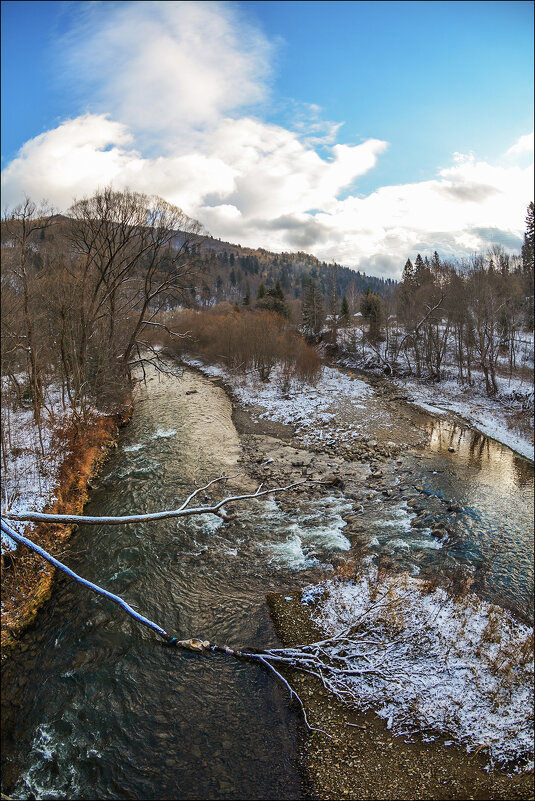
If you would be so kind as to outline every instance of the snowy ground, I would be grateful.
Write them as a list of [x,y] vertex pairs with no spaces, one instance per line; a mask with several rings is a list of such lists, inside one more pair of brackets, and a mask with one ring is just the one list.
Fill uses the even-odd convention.
[[[293,425],[305,444],[311,444],[341,434],[333,405],[342,398],[351,403],[352,409],[365,409],[367,403],[373,395],[373,391],[365,382],[348,376],[335,369],[324,367],[320,377],[315,386],[301,384],[293,382],[288,393],[284,395],[281,385],[281,377],[276,367],[273,372],[270,381],[266,383],[259,380],[254,373],[243,376],[237,375],[220,366],[206,366],[201,361],[185,357],[185,362],[201,370],[207,375],[220,378],[231,385],[236,396],[244,406],[255,407],[262,407],[263,411],[258,410],[259,419],[264,418],[285,424]],[[342,434],[347,438],[358,437],[358,432],[347,427]]]
[[[438,415],[452,412],[463,418],[471,426],[486,435],[504,444],[529,459],[534,460],[533,436],[518,429],[510,419],[521,406],[514,398],[515,392],[530,397],[533,410],[533,384],[529,380],[506,376],[507,370],[507,357],[500,357],[498,364],[502,374],[497,377],[499,391],[495,399],[486,396],[484,374],[476,369],[472,371],[473,386],[462,385],[454,378],[443,380],[437,383],[403,376],[394,380],[400,389],[410,394],[412,402],[425,410]],[[340,359],[341,364],[363,368],[367,364],[379,363],[376,354],[365,342],[361,329],[347,329],[339,332],[340,344],[348,349]],[[517,345],[517,364],[533,369],[533,333],[522,333]],[[444,368],[446,374],[455,375],[455,369],[445,361]]]
[[[350,403],[353,409],[364,408],[373,396],[373,390],[364,382],[327,367],[323,368],[322,375],[315,387],[301,386],[294,382],[288,395],[283,395],[276,368],[269,383],[262,383],[253,373],[242,378],[219,366],[205,366],[201,361],[185,357],[186,362],[201,369],[205,374],[221,378],[231,384],[239,400],[246,406],[262,406],[265,411],[259,415],[278,422],[294,425],[306,445],[331,436],[357,437],[357,431],[339,431],[336,427],[336,410],[332,408],[334,402],[344,400]],[[534,460],[533,438],[507,424],[507,411],[515,408],[514,404],[508,405],[508,398],[516,391],[527,393],[531,388],[517,379],[498,379],[501,393],[497,399],[488,398],[484,392],[474,387],[460,386],[456,380],[445,380],[437,384],[419,381],[413,378],[400,378],[395,380],[399,389],[409,393],[411,401],[423,409],[437,415],[454,412],[484,434],[506,445],[527,458]],[[326,429],[318,430],[322,423],[332,424]]]
[[507,424],[507,397],[516,390],[526,392],[528,388],[517,380],[498,379],[500,394],[497,399],[488,398],[485,394],[467,386],[462,387],[456,380],[448,380],[435,384],[418,382],[414,379],[403,378],[395,380],[399,388],[409,392],[411,400],[421,408],[435,414],[443,414],[450,412],[457,414],[482,433],[506,445],[518,453],[532,460],[534,459],[534,447],[532,439]]
[[[53,492],[58,483],[58,472],[66,453],[54,446],[53,429],[62,419],[61,405],[59,396],[52,399],[50,406],[54,416],[44,412],[41,433],[43,452],[40,444],[38,430],[33,418],[32,408],[18,407],[16,411],[8,410],[5,404],[2,410],[2,421],[5,433],[9,425],[9,438],[11,447],[8,448],[7,461],[2,472],[2,509],[17,511],[27,510],[40,511],[49,503],[54,500]],[[14,543],[2,533],[2,550],[14,549]],[[14,529],[22,533],[28,524],[12,522]]]
[[371,566],[352,581],[327,580],[304,591],[303,602],[310,605],[312,619],[328,637],[343,635],[344,639],[324,646],[327,657],[343,668],[329,684],[330,690],[361,710],[373,709],[386,720],[388,728],[398,735],[424,731],[424,740],[433,740],[438,732],[466,745],[468,751],[484,748],[490,757],[490,764],[503,764],[520,757],[533,759],[533,721],[530,715],[533,705],[533,630],[514,620],[509,613],[470,594],[453,599],[440,587],[431,591],[421,580],[402,575],[378,577],[376,568]]
[[[355,581],[328,580],[306,590],[302,599],[310,603],[311,617],[328,637],[352,630],[356,623],[366,622],[359,635],[325,650],[327,658],[344,668],[341,660],[350,658],[350,669],[333,683],[323,676],[329,690],[360,709],[375,709],[395,734],[424,733],[424,739],[435,739],[438,732],[466,745],[468,750],[486,749],[492,766],[521,758],[533,759],[532,721],[528,718],[533,705],[533,630],[514,620],[509,613],[470,594],[454,599],[439,588],[431,589],[422,581],[409,576],[377,576],[375,567],[369,565]],[[267,385],[250,375],[242,379],[220,367],[207,367],[197,360],[189,359],[188,363],[231,384],[240,401],[261,417],[295,425],[304,442],[318,436],[340,436],[332,402],[343,396],[367,416],[375,393],[366,383],[327,367],[314,388],[294,385],[286,397],[282,393],[276,371]],[[529,457],[531,443],[507,429],[503,420],[503,409],[492,400],[471,393],[461,397],[456,381],[429,386],[406,380],[398,382],[420,407],[438,415],[453,411],[493,437]],[[343,436],[350,438],[356,432],[347,430]]]

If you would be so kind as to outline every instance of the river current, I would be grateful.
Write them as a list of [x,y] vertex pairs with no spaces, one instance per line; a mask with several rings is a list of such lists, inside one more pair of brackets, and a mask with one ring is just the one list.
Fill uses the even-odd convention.
[[[60,576],[54,595],[3,670],[3,788],[15,798],[295,799],[307,796],[297,769],[297,727],[302,724],[284,689],[259,667],[221,655],[203,658],[164,647],[152,633],[136,625],[114,605]],[[267,591],[290,593],[321,576],[334,559],[352,555],[352,539],[345,536],[343,516],[352,505],[335,493],[319,502],[301,503],[298,514],[284,513],[275,500],[255,501],[230,526],[212,516],[117,527],[83,526],[71,538],[65,560],[76,572],[122,596],[152,620],[179,637],[198,636],[234,646],[268,647],[277,644],[265,601]],[[475,433],[426,417],[431,444],[422,457],[409,457],[400,478],[416,485],[430,517],[418,529],[412,525],[414,513],[404,502],[368,504],[361,525],[370,557],[386,555],[415,575],[451,562],[472,568],[482,592],[524,613],[533,581],[532,530],[533,466],[507,449]],[[137,390],[135,411],[85,510],[90,515],[119,514],[175,508],[193,489],[219,475],[239,473],[240,442],[232,424],[230,403],[223,390],[190,370],[179,379],[154,375]],[[439,514],[448,522],[450,537],[441,543],[431,533],[431,520]],[[230,491],[254,489],[246,475],[231,480]],[[207,491],[210,499],[222,497],[218,484]]]

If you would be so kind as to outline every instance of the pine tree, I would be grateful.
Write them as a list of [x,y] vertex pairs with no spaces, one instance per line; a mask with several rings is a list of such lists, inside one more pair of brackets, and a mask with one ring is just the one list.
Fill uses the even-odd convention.
[[417,254],[414,266],[414,283],[418,288],[432,280],[432,277],[428,259],[422,259],[421,255]]
[[422,273],[425,268],[425,264],[424,261],[419,253],[418,252],[415,262],[414,269],[415,273],[415,277],[419,277],[417,276]]
[[534,267],[535,228],[535,210],[533,201],[528,205],[526,220],[526,229],[524,237],[524,243],[522,249],[522,264],[524,274],[528,276],[533,275]]
[[269,289],[262,297],[258,296],[257,297],[256,307],[263,310],[272,311],[287,318],[290,316],[290,311],[288,306],[279,280],[277,280],[275,286]]
[[371,342],[376,342],[381,336],[381,330],[384,320],[383,302],[381,298],[370,291],[369,286],[362,296],[360,302],[360,311],[364,319],[369,324],[368,337]]
[[303,295],[302,310],[302,322],[305,333],[310,336],[319,334],[323,326],[325,316],[322,297],[317,285],[313,280],[308,279],[305,284]]
[[341,305],[341,323],[343,327],[347,327],[349,325],[350,315],[350,310],[348,301],[346,295],[344,294]]
[[405,264],[403,271],[402,278],[402,282],[405,284],[413,282],[415,277],[415,269],[409,257]]

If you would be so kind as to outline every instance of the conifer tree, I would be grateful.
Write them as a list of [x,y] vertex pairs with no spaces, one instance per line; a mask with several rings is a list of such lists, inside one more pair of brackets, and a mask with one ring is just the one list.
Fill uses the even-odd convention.
[[367,334],[368,338],[371,342],[376,342],[381,336],[381,329],[384,322],[384,318],[383,303],[381,298],[370,291],[369,286],[362,296],[360,302],[360,311],[364,319],[369,325],[369,329]]
[[350,313],[349,302],[348,304],[347,296],[344,294],[341,305],[341,322],[343,327],[347,327],[349,325]]
[[414,281],[415,273],[415,269],[409,257],[405,264],[403,271],[402,278],[402,283],[407,284]]
[[290,313],[289,308],[286,302],[285,296],[279,280],[277,280],[275,286],[269,289],[262,297],[258,296],[257,299],[256,307],[263,310],[272,311],[285,317],[289,317]]
[[303,294],[302,313],[302,322],[305,333],[310,336],[319,334],[323,326],[325,317],[322,297],[316,282],[309,278],[306,282]]
[[522,264],[524,274],[528,276],[533,276],[534,266],[535,227],[535,210],[533,201],[528,205],[526,220],[526,229],[524,237],[524,243],[522,249]]

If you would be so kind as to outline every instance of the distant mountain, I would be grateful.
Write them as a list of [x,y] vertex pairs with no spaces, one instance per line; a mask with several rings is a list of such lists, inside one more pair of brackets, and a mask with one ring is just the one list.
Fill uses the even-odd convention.
[[273,287],[278,280],[289,301],[300,299],[307,281],[311,280],[315,282],[327,302],[332,297],[333,283],[333,272],[336,289],[336,295],[339,300],[345,295],[354,300],[367,289],[385,298],[389,297],[397,283],[392,279],[385,279],[365,274],[334,263],[328,264],[305,252],[292,252],[274,253],[261,248],[253,249],[208,237],[200,248],[203,268],[196,291],[197,298],[201,305],[220,301],[241,302],[248,295],[254,302],[261,284],[267,289]]
[[[334,263],[329,264],[305,252],[291,252],[275,253],[261,248],[253,249],[207,236],[196,249],[200,267],[195,285],[191,287],[187,302],[194,307],[208,307],[220,302],[243,303],[249,297],[253,305],[262,283],[267,291],[279,282],[288,302],[298,304],[308,281],[314,281],[328,306],[333,294],[333,278],[335,283],[337,306],[345,294],[353,312],[357,311],[358,296],[368,289],[385,298],[390,297],[397,282],[392,279],[385,279],[365,274]],[[33,260],[37,269],[43,265],[42,246],[60,240],[68,230],[71,220],[68,216],[59,214],[52,217],[54,225],[33,235]],[[184,245],[184,233],[177,231],[172,243],[178,248]],[[6,244],[4,233],[2,225],[2,243]]]

